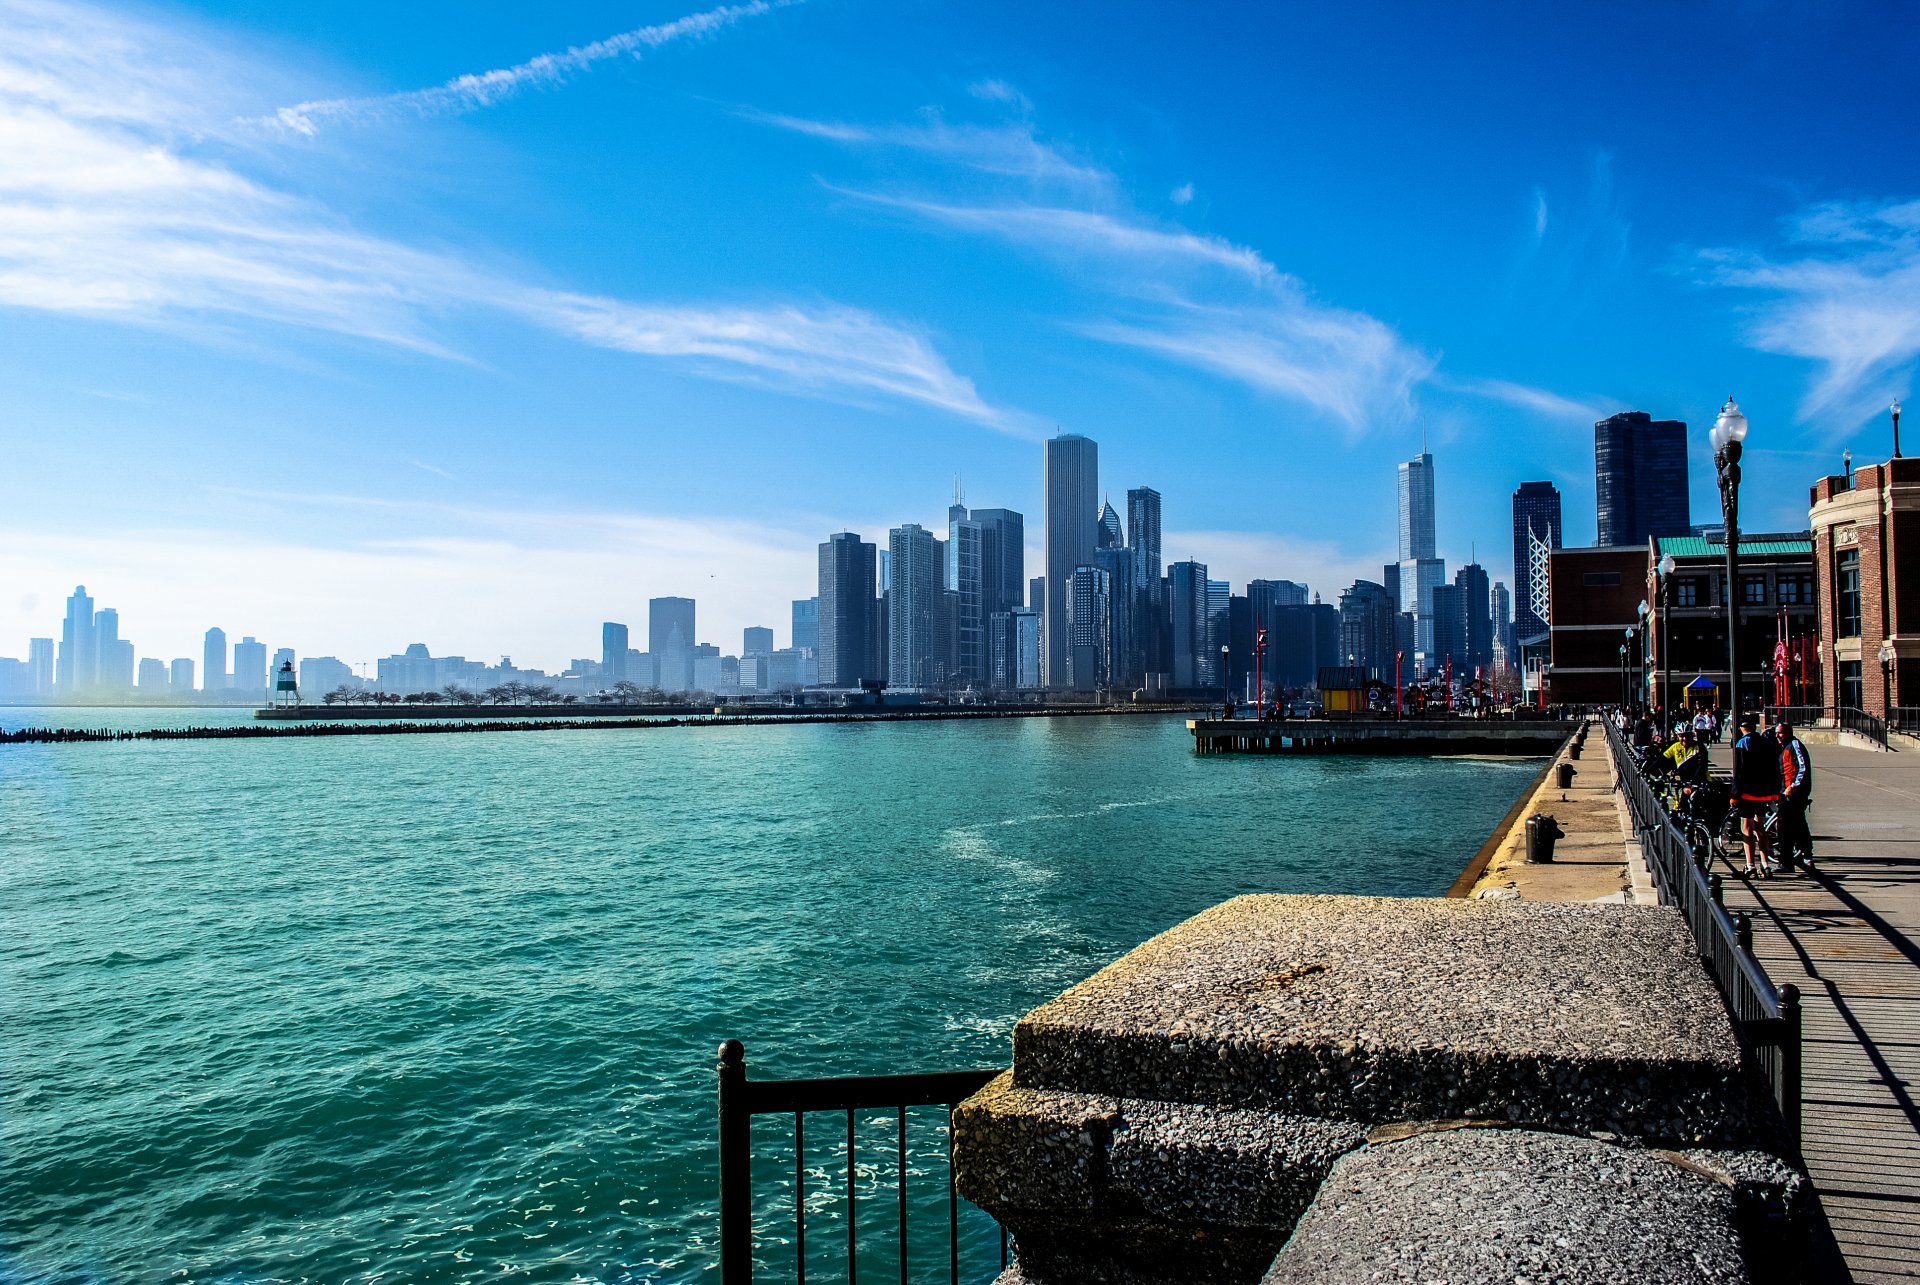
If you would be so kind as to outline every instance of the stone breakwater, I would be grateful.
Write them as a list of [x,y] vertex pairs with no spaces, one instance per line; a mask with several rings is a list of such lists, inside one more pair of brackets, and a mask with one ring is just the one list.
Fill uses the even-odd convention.
[[[1537,1271],[1562,1280],[1760,1280],[1805,1196],[1770,1105],[1750,1082],[1730,1020],[1676,911],[1655,907],[1347,897],[1253,896],[1231,900],[1164,933],[1030,1014],[1015,1027],[1013,1069],[959,1108],[954,1121],[959,1189],[1009,1227],[1020,1259],[1012,1279],[1040,1285],[1153,1285],[1171,1281],[1374,1280],[1418,1264],[1420,1279],[1513,1279]],[[1651,1228],[1624,1238],[1607,1230],[1616,1224]]]

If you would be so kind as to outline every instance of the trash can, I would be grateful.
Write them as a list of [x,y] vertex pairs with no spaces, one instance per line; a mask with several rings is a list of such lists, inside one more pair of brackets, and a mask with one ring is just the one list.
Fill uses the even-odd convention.
[[1570,788],[1576,770],[1570,762],[1562,762],[1556,767],[1557,781],[1557,788],[1564,790]]
[[1526,829],[1527,863],[1532,864],[1552,863],[1556,840],[1564,835],[1553,816],[1539,815],[1528,819]]

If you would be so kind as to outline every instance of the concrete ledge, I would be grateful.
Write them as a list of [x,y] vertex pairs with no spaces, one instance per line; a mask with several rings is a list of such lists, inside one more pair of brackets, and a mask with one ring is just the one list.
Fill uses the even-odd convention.
[[1222,904],[1157,937],[1023,1019],[1014,1032],[1014,1085],[1115,1097],[1242,1107],[1358,1122],[1475,1118],[1689,1145],[1749,1145],[1755,1133],[1734,1031],[1677,911],[1658,907],[1350,897],[1246,896]]
[[1505,1129],[1472,1129],[1426,1135],[1353,1153],[1339,1162],[1264,1279],[1264,1285],[1295,1285],[1398,1280],[1429,1282],[1534,1281],[1736,1284],[1754,1279],[1742,1250],[1734,1193],[1723,1181],[1659,1155],[1582,1138]]

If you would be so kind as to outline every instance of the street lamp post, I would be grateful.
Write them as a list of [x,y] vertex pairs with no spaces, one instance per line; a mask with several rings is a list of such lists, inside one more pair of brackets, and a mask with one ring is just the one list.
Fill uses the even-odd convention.
[[[1658,565],[1660,610],[1657,639],[1662,704],[1671,697],[1670,678],[1671,642],[1669,634],[1670,621],[1671,579],[1676,566],[1671,553],[1663,556]],[[1670,715],[1672,711],[1671,706],[1666,706]]]
[[1222,644],[1220,648],[1222,671],[1223,697],[1223,718],[1231,718],[1232,711],[1229,664],[1230,648],[1228,644]]
[[1723,511],[1726,562],[1724,594],[1727,608],[1728,697],[1730,716],[1737,719],[1740,713],[1738,651],[1739,594],[1737,580],[1738,556],[1738,493],[1741,475],[1740,460],[1749,423],[1730,396],[1723,406],[1709,436],[1713,447]]
[[1901,454],[1900,450],[1898,433],[1901,405],[1897,398],[1890,404],[1893,430],[1893,458],[1900,458]]
[[1622,643],[1619,647],[1619,656],[1622,703],[1622,709],[1630,709],[1630,686],[1628,676],[1627,658],[1628,650],[1626,643]]
[[1650,609],[1648,602],[1643,598],[1637,606],[1638,625],[1640,649],[1636,658],[1638,669],[1636,690],[1645,706],[1651,711],[1659,703],[1654,694],[1650,695],[1648,690],[1651,685],[1650,677],[1653,667],[1650,661],[1650,649],[1652,645],[1649,615]]
[[1893,668],[1895,653],[1890,641],[1883,641],[1878,652],[1878,657],[1883,673],[1883,699],[1889,724],[1892,722],[1895,703],[1893,688]]
[[1402,715],[1402,692],[1401,681],[1404,650],[1396,651],[1395,662],[1395,717],[1398,721]]

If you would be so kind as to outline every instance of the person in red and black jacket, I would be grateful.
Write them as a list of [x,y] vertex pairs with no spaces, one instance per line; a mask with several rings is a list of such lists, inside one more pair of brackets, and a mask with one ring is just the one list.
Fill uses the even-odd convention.
[[1782,719],[1773,726],[1774,738],[1781,747],[1780,762],[1782,785],[1780,812],[1780,842],[1787,867],[1797,864],[1810,873],[1814,868],[1811,836],[1807,821],[1812,777],[1811,761],[1805,745],[1794,733],[1789,721]]
[[1745,850],[1745,875],[1750,878],[1765,878],[1776,866],[1767,850],[1764,821],[1767,808],[1780,800],[1782,786],[1780,749],[1771,736],[1757,730],[1757,719],[1751,714],[1743,714],[1739,721],[1740,734],[1735,743],[1733,755],[1733,788]]

